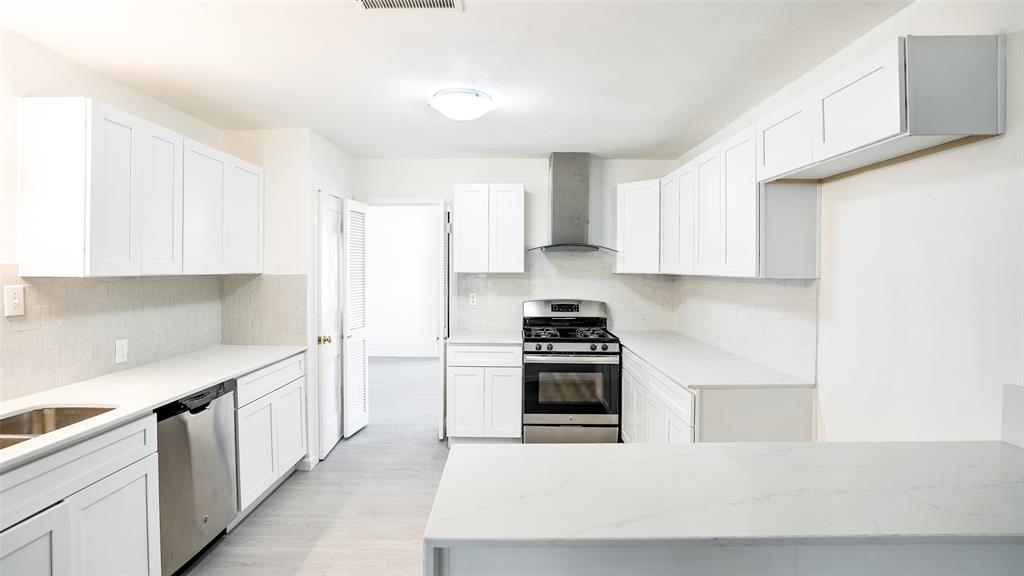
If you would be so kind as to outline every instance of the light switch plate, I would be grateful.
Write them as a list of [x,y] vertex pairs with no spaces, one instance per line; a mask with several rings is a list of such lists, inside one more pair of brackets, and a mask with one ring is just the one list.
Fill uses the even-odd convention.
[[477,304],[477,294],[475,293],[470,293],[469,296],[469,305],[472,306],[476,306]]
[[4,299],[4,313],[5,317],[22,316],[25,314],[24,298],[24,285],[12,285],[3,287]]
[[117,339],[115,342],[115,363],[123,363],[128,361],[128,339]]

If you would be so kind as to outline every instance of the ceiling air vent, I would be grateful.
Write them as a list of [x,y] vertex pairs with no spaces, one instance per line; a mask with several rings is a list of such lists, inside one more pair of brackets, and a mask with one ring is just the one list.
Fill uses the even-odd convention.
[[360,6],[365,10],[394,10],[423,9],[440,10],[463,11],[462,0],[356,0],[356,4]]

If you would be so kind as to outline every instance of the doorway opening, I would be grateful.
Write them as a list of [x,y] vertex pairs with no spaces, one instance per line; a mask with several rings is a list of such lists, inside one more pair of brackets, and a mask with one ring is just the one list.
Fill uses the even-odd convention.
[[[379,394],[391,400],[380,403],[379,410],[393,410],[395,414],[375,413],[379,423],[400,418],[402,414],[431,414],[441,419],[442,392],[438,383],[447,321],[446,214],[445,204],[439,200],[405,203],[385,202],[375,203],[370,199],[367,229],[367,312],[368,351],[375,374],[394,374],[395,378],[374,379],[373,387],[380,387]],[[406,390],[387,390],[402,381],[419,386],[417,393],[411,394]]]

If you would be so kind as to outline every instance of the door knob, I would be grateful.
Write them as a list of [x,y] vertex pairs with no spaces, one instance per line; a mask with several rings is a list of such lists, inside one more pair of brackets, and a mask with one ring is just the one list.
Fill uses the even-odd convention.
[[320,344],[328,344],[332,343],[332,337],[330,336],[318,336],[317,339],[317,343]]

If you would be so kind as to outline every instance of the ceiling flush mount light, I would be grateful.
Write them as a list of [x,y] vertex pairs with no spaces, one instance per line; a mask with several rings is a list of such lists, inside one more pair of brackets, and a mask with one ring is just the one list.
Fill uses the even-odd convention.
[[492,99],[487,93],[473,89],[460,88],[441,90],[434,94],[430,102],[430,106],[448,118],[459,121],[465,121],[474,120],[481,117],[493,109],[494,105]]

